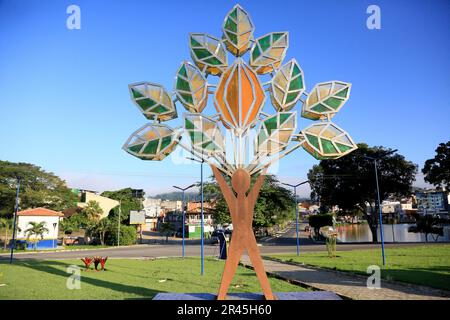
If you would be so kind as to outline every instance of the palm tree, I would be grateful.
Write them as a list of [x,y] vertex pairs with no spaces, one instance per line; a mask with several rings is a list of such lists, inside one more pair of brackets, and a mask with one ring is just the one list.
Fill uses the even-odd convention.
[[4,229],[5,233],[4,242],[4,250],[8,249],[7,248],[8,240],[8,233],[9,231],[12,227],[12,220],[4,218],[0,218],[0,227]]
[[92,221],[98,222],[100,219],[103,213],[103,211],[98,202],[92,200],[88,202],[86,207],[84,207],[83,211],[87,218]]
[[[49,232],[48,228],[45,227],[46,223],[47,222],[41,221],[43,222],[29,222],[30,227],[26,230],[25,229],[25,233],[27,236],[27,241],[29,241],[31,236],[34,235],[37,239],[39,236],[42,240],[44,238],[44,234]],[[37,249],[37,245],[38,241],[36,238],[34,242],[33,240],[35,250]]]
[[105,236],[108,231],[109,231],[110,227],[110,220],[106,218],[102,218],[95,227],[95,232],[99,235],[100,241],[102,246],[105,245]]

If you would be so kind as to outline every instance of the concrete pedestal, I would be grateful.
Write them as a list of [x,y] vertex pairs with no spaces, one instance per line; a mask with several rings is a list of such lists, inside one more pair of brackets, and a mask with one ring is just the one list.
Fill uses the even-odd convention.
[[[338,295],[333,292],[325,291],[311,291],[307,292],[282,292],[274,293],[278,300],[342,300]],[[217,296],[216,294],[206,293],[158,293],[152,300],[216,300]],[[264,300],[264,296],[259,293],[229,293],[227,296],[227,300]]]

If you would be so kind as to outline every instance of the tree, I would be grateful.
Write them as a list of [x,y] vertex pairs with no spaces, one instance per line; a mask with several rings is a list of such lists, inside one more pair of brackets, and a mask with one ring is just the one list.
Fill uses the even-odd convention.
[[111,231],[111,222],[112,221],[107,218],[103,218],[90,229],[89,232],[91,235],[98,236],[100,240],[101,245],[105,245],[106,234]]
[[103,213],[103,211],[100,206],[98,202],[92,200],[87,203],[86,207],[83,208],[83,212],[84,214],[88,219],[88,220],[92,221],[96,223],[100,220]]
[[333,218],[331,214],[319,214],[315,215],[310,215],[309,218],[309,224],[314,230],[314,232],[316,236],[316,238],[319,238],[320,227],[321,228],[325,226],[332,226],[333,224]]
[[[275,225],[279,225],[293,219],[295,210],[295,200],[292,192],[281,185],[275,176],[267,174],[255,206],[254,213],[253,228],[255,231],[266,229]],[[215,222],[219,224],[230,223],[231,221],[227,204],[215,180],[204,184],[204,194],[206,199],[214,203],[214,209],[213,213]],[[227,182],[231,179],[226,178]]]
[[[428,234],[431,234],[435,241],[437,241],[439,237],[443,235],[443,227],[439,225],[444,221],[440,217],[430,214],[425,214],[423,215],[417,214],[414,216],[416,220],[416,224],[408,228],[409,233],[410,232],[423,233],[425,236],[425,241],[428,242]],[[434,239],[433,234],[436,234],[436,237]]]
[[67,208],[75,206],[77,201],[76,196],[66,185],[66,183],[54,174],[43,170],[39,167],[28,163],[16,163],[5,161],[0,161],[0,216],[5,216],[11,218],[14,212],[15,196],[17,181],[17,177],[21,177],[20,200],[20,205],[22,209],[43,207],[58,211],[62,211]]
[[434,185],[439,187],[444,186],[447,190],[450,189],[450,140],[446,143],[440,143],[436,150],[435,149],[436,154],[434,158],[426,161],[422,170],[422,172],[425,176],[424,175],[424,180]]
[[163,222],[165,223],[161,223],[160,228],[160,233],[164,236],[166,237],[166,244],[168,241],[168,237],[174,232],[172,224],[168,222]]
[[[375,174],[373,161],[363,156],[378,157],[392,150],[384,147],[370,147],[366,144],[360,143],[356,151],[338,159],[330,160],[323,160],[309,171],[308,176],[312,190],[311,197],[323,205],[330,207],[336,205],[345,213],[350,215],[357,209],[368,221],[372,234],[373,242],[377,242],[378,214],[378,204],[375,200],[376,196]],[[389,196],[402,197],[410,195],[413,181],[417,172],[417,166],[397,153],[380,158],[377,162],[381,202]]]
[[[120,216],[121,220],[121,224],[129,224],[129,217],[130,211],[138,211],[143,209],[142,198],[136,198],[134,194],[132,188],[127,188],[114,191],[106,191],[101,194],[102,196],[110,198],[121,202],[121,211]],[[113,208],[109,214],[110,219],[118,218],[119,214],[119,205],[118,207]]]
[[34,247],[34,249],[37,249],[38,238],[40,237],[42,241],[43,237],[44,239],[44,234],[48,233],[49,231],[47,227],[46,226],[46,222],[42,221],[43,222],[29,222],[30,227],[24,231],[27,237],[27,241],[30,241],[31,236],[35,236],[36,239],[33,239]]
[[4,250],[8,249],[7,248],[8,240],[8,236],[9,230],[11,230],[13,226],[13,223],[11,219],[1,218],[0,219],[0,228],[3,228],[5,233],[4,240]]

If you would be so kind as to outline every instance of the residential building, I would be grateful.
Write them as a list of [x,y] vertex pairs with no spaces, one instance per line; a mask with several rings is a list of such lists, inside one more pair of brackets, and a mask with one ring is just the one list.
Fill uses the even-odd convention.
[[157,199],[147,198],[143,201],[143,209],[145,212],[145,222],[144,230],[149,230],[153,231],[157,229],[157,227],[158,217],[162,216],[164,213],[164,211],[161,206],[161,199]]
[[78,195],[78,201],[77,206],[81,208],[86,207],[89,201],[96,201],[99,205],[103,212],[100,218],[104,218],[108,216],[111,210],[119,205],[119,201],[108,198],[100,195],[95,191],[79,189],[72,189],[72,191]]
[[[60,221],[64,215],[63,213],[44,208],[36,208],[20,211],[17,214],[17,225],[16,238],[18,243],[23,245],[29,249],[33,249],[36,241],[36,248],[41,249],[47,249],[56,248],[59,230],[59,225]],[[48,230],[41,235],[30,234],[26,231],[31,227],[31,222],[39,223],[44,222],[44,227]]]
[[416,191],[415,196],[416,196],[417,206],[418,213],[425,214],[431,213],[435,214],[444,213],[448,213],[449,207],[449,200],[447,192],[443,190],[425,190],[423,191]]
[[175,211],[181,211],[182,209],[182,201],[176,200],[164,200],[166,201],[161,201],[160,207],[166,212]]

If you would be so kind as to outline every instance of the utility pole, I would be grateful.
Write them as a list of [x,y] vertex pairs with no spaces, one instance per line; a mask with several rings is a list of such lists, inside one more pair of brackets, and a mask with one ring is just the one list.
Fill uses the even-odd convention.
[[184,259],[185,255],[185,216],[186,212],[184,203],[185,201],[185,191],[195,186],[195,184],[193,184],[185,188],[177,187],[179,186],[173,186],[173,187],[182,191],[182,256]]
[[13,231],[11,248],[10,257],[10,264],[12,264],[14,251],[15,247],[16,223],[17,219],[17,214],[19,206],[19,194],[20,190],[21,178],[19,177],[17,177],[17,184],[16,195],[14,212],[13,227]]
[[379,155],[375,157],[364,156],[364,158],[371,160],[374,162],[374,166],[375,176],[377,195],[379,214],[379,220],[380,236],[382,252],[382,256],[383,266],[387,265],[386,264],[385,252],[384,239],[384,235],[382,217],[382,210],[380,193],[378,177],[378,170],[377,163],[379,159],[386,156],[396,152],[398,150],[396,149],[380,155]]
[[203,168],[204,160],[198,160],[194,158],[187,158],[190,160],[195,161],[200,163],[201,167],[201,179],[200,188],[201,208],[201,275],[205,274],[204,273],[204,203],[203,182]]
[[309,180],[305,180],[307,181],[304,181],[295,185],[287,184],[289,183],[283,183],[281,184],[286,185],[292,187],[294,190],[295,203],[296,215],[296,243],[297,255],[298,257],[300,253],[299,240],[299,214],[297,196],[297,187],[299,187],[299,186],[309,182]]
[[117,242],[117,246],[120,246],[120,233],[121,217],[121,199],[119,199],[119,210],[118,225]]

